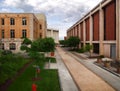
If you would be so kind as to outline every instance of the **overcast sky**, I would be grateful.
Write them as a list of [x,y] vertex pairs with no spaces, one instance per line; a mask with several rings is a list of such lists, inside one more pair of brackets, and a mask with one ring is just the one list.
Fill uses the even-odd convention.
[[66,30],[76,22],[84,15],[97,5],[98,3],[102,1],[103,0],[0,0],[0,12],[5,12],[22,13],[26,12],[29,13],[44,13],[46,15],[48,28],[54,28],[59,30],[59,39],[63,39],[66,34]]

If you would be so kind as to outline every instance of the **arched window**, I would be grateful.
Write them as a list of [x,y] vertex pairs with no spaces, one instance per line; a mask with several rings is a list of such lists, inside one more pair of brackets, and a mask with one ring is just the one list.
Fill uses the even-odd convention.
[[14,43],[10,43],[9,46],[10,50],[16,50],[16,44]]

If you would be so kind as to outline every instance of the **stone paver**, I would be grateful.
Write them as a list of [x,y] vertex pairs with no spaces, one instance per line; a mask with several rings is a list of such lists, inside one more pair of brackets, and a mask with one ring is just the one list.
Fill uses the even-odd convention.
[[[99,67],[92,63],[95,61],[89,61],[89,59],[86,60],[82,60],[74,55],[70,53],[69,54],[81,63],[93,72],[99,76],[103,79],[104,79],[104,81],[108,83],[118,91],[120,91],[120,77],[117,76]],[[94,59],[92,60],[97,60],[98,59]],[[93,59],[90,59],[91,60]]]
[[61,85],[61,90],[64,91],[79,91],[71,76],[68,71],[62,60],[57,51],[56,50],[55,55],[57,61],[57,65],[59,74],[59,77]]
[[81,91],[115,91],[115,89],[114,89],[103,80],[95,74],[89,70],[79,62],[72,57],[66,52],[61,49],[62,48],[57,47],[56,49],[57,49],[63,60],[68,69],[75,81],[77,85]]

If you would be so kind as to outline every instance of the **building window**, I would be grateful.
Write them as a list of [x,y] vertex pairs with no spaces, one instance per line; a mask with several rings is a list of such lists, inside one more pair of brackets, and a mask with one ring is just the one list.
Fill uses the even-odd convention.
[[0,49],[4,50],[4,43],[1,43],[0,45]]
[[15,30],[11,29],[10,32],[10,38],[15,38]]
[[9,46],[10,50],[16,50],[16,46],[15,43],[10,43]]
[[2,30],[1,33],[1,37],[4,38],[4,30]]
[[4,18],[2,18],[1,21],[1,25],[4,25]]
[[40,33],[40,38],[42,38],[42,33]]
[[14,18],[10,18],[10,25],[15,25],[15,19]]
[[27,32],[24,28],[24,30],[22,30],[22,38],[26,38],[27,34]]
[[27,21],[25,17],[23,18],[22,19],[22,25],[27,25]]
[[39,28],[40,26],[40,29],[42,29],[42,25],[40,24]]

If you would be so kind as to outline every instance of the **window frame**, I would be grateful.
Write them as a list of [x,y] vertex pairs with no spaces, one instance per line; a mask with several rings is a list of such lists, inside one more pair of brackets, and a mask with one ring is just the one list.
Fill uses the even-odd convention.
[[1,31],[1,38],[5,38],[5,32],[3,28]]
[[10,18],[10,25],[15,25],[15,19],[14,18]]
[[27,36],[27,31],[28,30],[24,29],[22,31],[22,38],[26,38]]
[[23,17],[22,20],[22,25],[27,25],[27,21],[26,17]]
[[12,50],[16,50],[16,44],[14,43],[10,43],[9,45],[9,49]]
[[10,38],[15,38],[15,31],[16,30],[12,29],[10,31]]
[[5,19],[3,18],[1,18],[1,25],[5,25]]

